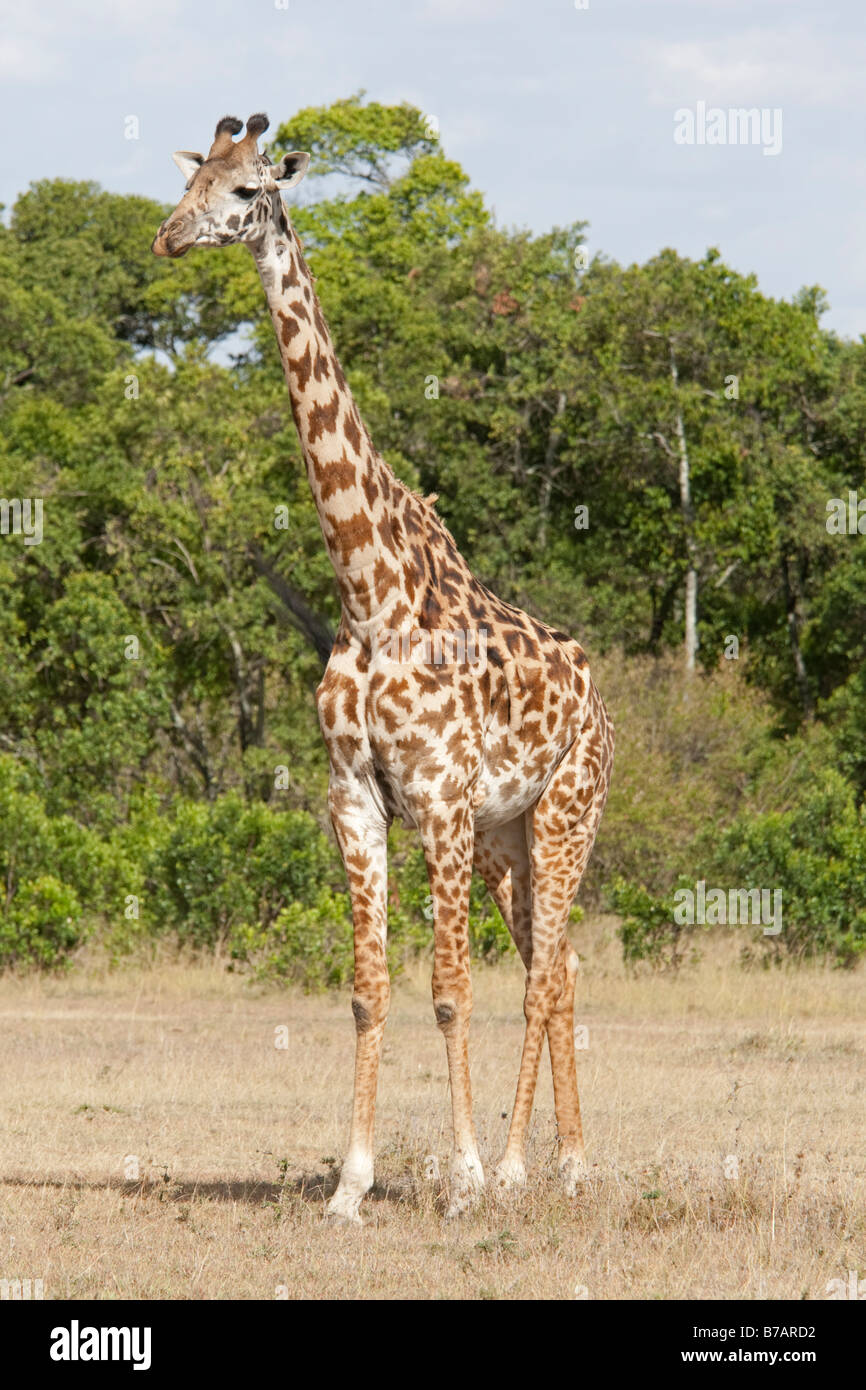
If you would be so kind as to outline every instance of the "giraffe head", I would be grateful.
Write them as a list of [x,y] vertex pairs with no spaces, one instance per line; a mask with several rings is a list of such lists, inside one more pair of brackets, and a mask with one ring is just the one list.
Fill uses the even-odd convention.
[[177,151],[172,157],[188,183],[178,206],[161,225],[151,246],[155,255],[177,258],[193,246],[220,246],[237,242],[256,242],[266,222],[276,216],[281,207],[280,193],[300,182],[306,172],[311,156],[299,151],[288,153],[275,165],[257,149],[257,138],[268,129],[268,117],[257,113],[247,120],[245,136],[236,142],[233,138],[242,128],[242,122],[234,117],[223,117],[216,126],[215,137],[207,157],[188,151]]

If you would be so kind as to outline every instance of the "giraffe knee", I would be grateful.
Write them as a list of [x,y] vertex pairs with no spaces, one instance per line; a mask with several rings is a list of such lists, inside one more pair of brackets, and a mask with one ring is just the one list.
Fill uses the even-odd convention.
[[573,1007],[573,1002],[577,977],[579,970],[579,957],[567,938],[563,935],[545,981],[545,986],[552,995],[554,1012],[566,1011]]
[[357,1033],[365,1033],[385,1023],[387,1017],[390,999],[390,987],[375,991],[356,989],[352,999],[352,1009]]
[[472,1010],[470,1005],[462,1004],[449,1000],[441,1000],[434,1003],[434,1013],[437,1025],[445,1035],[451,1032],[468,1028]]
[[455,1028],[468,1026],[472,1010],[472,995],[471,984],[467,981],[463,988],[455,989],[453,983],[445,989],[437,989],[434,982],[433,1004],[436,1023],[445,1034]]

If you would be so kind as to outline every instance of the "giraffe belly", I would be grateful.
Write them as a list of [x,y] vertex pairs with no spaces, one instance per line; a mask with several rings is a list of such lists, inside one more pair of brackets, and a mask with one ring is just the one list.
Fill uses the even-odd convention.
[[[491,777],[482,773],[475,785],[468,793],[476,808],[474,817],[475,825],[481,829],[505,823],[520,815],[538,800],[554,771],[552,766],[543,777],[523,779],[516,786],[514,775]],[[404,794],[399,781],[381,774],[376,777],[374,796],[376,803],[389,815],[399,819],[409,828],[417,828],[417,820],[411,793]]]
[[416,730],[399,733],[396,742],[400,747],[411,738],[423,744],[414,762],[399,761],[394,755],[394,745],[377,731],[371,742],[376,799],[389,815],[400,818],[408,827],[416,827],[425,804],[465,798],[473,805],[475,824],[480,830],[509,822],[536,804],[575,738],[573,729],[559,727],[548,742],[540,740],[535,730],[512,730],[501,717],[492,719],[482,736],[480,746],[472,756],[458,759],[450,751],[449,729],[437,736],[431,733],[421,741]]
[[482,772],[477,784],[475,822],[476,827],[483,829],[502,824],[514,819],[534,805],[544,790],[554,771],[555,764],[547,768],[542,775],[522,775],[512,769],[503,774],[495,775],[486,770]]

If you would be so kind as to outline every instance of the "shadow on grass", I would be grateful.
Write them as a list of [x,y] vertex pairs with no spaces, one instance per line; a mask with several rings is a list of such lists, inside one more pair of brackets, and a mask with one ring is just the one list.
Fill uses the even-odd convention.
[[[60,1192],[117,1192],[127,1197],[189,1205],[196,1201],[219,1201],[245,1204],[255,1207],[279,1205],[287,1198],[294,1198],[313,1206],[323,1206],[337,1188],[339,1169],[333,1168],[327,1172],[305,1173],[279,1182],[262,1180],[192,1180],[172,1177],[166,1173],[157,1173],[131,1182],[120,1178],[88,1179],[75,1176],[50,1176],[39,1178],[17,1175],[0,1178],[0,1188],[29,1188],[35,1191],[48,1189]],[[415,1195],[415,1184],[405,1178],[390,1182],[375,1183],[366,1200],[404,1204]]]

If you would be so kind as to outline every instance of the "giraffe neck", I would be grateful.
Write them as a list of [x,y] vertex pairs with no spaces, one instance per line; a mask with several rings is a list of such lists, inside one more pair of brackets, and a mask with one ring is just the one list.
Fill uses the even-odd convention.
[[285,214],[279,195],[275,195],[275,214],[253,252],[266,295],[276,335],[308,477],[326,545],[337,578],[344,612],[351,624],[367,625],[385,612],[400,586],[403,547],[398,543],[399,527],[391,524],[394,508],[410,490],[396,478],[373,446],[341,368],[298,239]]

